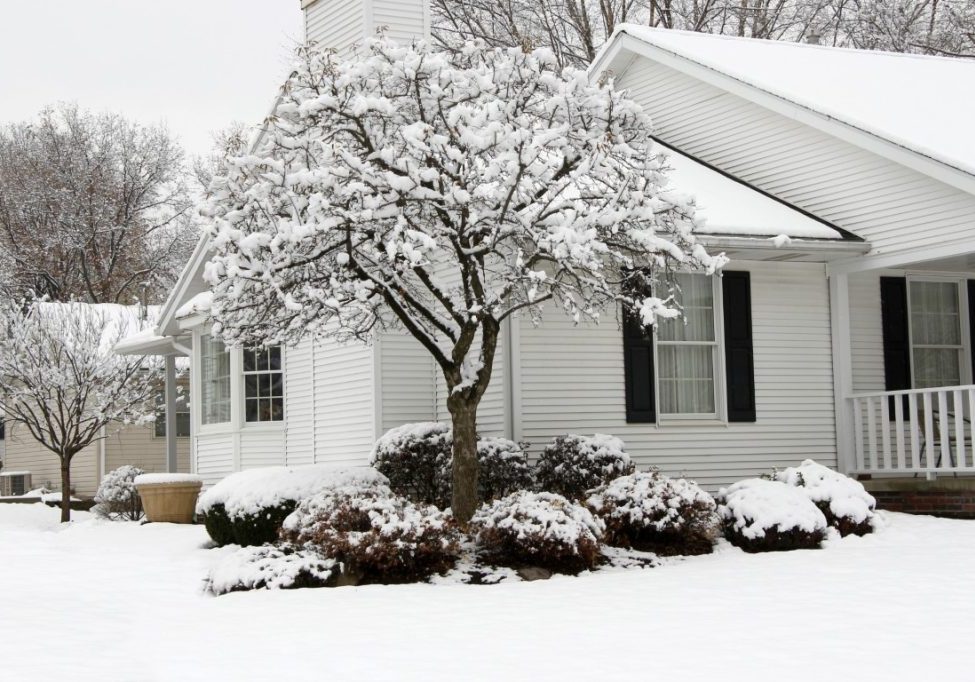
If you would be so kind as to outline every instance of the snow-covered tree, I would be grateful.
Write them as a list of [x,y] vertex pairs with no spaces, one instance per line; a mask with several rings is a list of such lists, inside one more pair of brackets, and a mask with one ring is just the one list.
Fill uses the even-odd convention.
[[664,190],[667,164],[651,140],[649,121],[639,106],[605,83],[590,84],[584,71],[559,70],[551,52],[467,45],[451,54],[421,42],[401,47],[382,38],[368,41],[357,55],[345,62],[331,52],[303,50],[264,140],[248,155],[229,160],[229,175],[215,179],[207,208],[215,251],[205,273],[214,290],[215,331],[234,344],[294,343],[308,335],[365,340],[381,328],[399,327],[415,337],[434,359],[445,380],[453,431],[452,509],[459,519],[469,519],[477,502],[476,409],[490,382],[502,322],[518,313],[538,322],[546,302],[577,320],[595,320],[621,303],[651,325],[658,316],[676,316],[679,305],[668,290],[668,272],[677,267],[715,271],[725,259],[708,255],[692,234],[693,207],[683,198]]
[[62,490],[61,521],[70,521],[70,470],[73,457],[86,447],[109,435],[108,427],[114,423],[130,423],[151,420],[155,407],[154,400],[161,378],[160,367],[147,358],[117,355],[112,348],[121,338],[138,331],[137,318],[124,306],[36,302],[23,305],[8,301],[0,305],[0,407],[9,430],[23,429],[59,458]]
[[80,300],[95,303],[157,302],[167,294],[199,238],[182,150],[165,128],[143,126],[113,114],[92,114],[70,104],[44,110],[35,120],[0,127],[0,291],[17,298],[34,295],[61,301]]

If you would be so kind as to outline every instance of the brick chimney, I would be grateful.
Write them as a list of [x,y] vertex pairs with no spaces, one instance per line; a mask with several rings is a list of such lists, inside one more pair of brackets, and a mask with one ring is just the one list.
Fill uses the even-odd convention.
[[322,47],[333,48],[341,52],[347,51],[364,38],[374,36],[379,28],[384,28],[387,36],[400,43],[406,43],[419,38],[428,38],[430,33],[430,21],[429,0],[300,0],[305,18],[305,39]]

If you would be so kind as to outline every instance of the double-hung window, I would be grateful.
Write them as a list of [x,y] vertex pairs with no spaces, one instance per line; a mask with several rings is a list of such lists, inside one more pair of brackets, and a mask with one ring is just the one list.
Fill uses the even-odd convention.
[[231,368],[230,353],[223,343],[209,335],[202,335],[201,340],[201,395],[202,401],[201,420],[204,425],[229,422],[231,418]]
[[658,396],[659,411],[663,416],[716,417],[718,413],[716,371],[719,364],[719,349],[715,309],[715,278],[698,274],[678,274],[676,279],[683,311],[683,317],[663,320],[658,323],[656,337]]
[[273,422],[284,421],[283,373],[281,348],[276,346],[243,350],[244,399],[245,422]]
[[960,288],[959,281],[909,279],[910,334],[912,355],[913,383],[915,388],[924,388],[961,385],[962,381],[962,372],[964,353]]
[[[178,395],[176,399],[176,434],[177,438],[189,437],[191,434],[189,405],[185,395]],[[166,408],[165,391],[160,391],[157,395],[156,403],[157,407],[154,425],[154,435],[163,439],[166,435]]]

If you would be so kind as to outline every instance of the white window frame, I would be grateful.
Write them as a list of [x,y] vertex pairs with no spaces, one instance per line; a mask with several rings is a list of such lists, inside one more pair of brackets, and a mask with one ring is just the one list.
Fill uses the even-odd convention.
[[956,348],[960,354],[959,369],[959,385],[966,385],[966,378],[969,383],[975,383],[971,361],[971,340],[967,283],[968,278],[959,275],[917,274],[908,274],[906,278],[908,335],[910,358],[911,388],[917,388],[915,374],[916,364],[914,352],[915,348],[913,329],[913,318],[911,300],[913,282],[925,282],[952,283],[956,285],[959,305],[960,346],[932,345],[923,344],[917,347],[924,348]]
[[[654,378],[654,399],[657,425],[688,423],[698,424],[705,423],[714,423],[727,424],[725,377],[725,349],[722,288],[720,276],[692,272],[687,274],[709,277],[712,285],[714,324],[714,342],[684,342],[660,341],[658,337],[658,325],[653,328]],[[714,413],[664,413],[661,408],[659,343],[667,345],[712,345],[714,379],[713,383],[714,395]],[[682,317],[672,321],[678,324],[682,323]]]
[[[286,350],[284,346],[278,346],[280,354],[280,370],[244,371],[243,358],[244,349],[237,349],[237,373],[240,377],[239,386],[236,392],[239,402],[239,408],[240,422],[243,428],[250,429],[281,429],[287,420],[286,377]],[[246,416],[246,375],[258,375],[267,373],[280,373],[281,377],[282,391],[281,399],[282,403],[282,419],[271,421],[247,421]]]

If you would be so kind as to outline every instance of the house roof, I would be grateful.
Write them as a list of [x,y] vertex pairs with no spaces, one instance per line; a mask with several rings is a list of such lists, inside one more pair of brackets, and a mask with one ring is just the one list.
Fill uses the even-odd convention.
[[669,188],[694,196],[698,216],[705,222],[694,231],[699,234],[750,237],[762,236],[775,237],[782,235],[795,239],[813,239],[842,240],[848,236],[832,226],[710,167],[675,150],[667,150],[668,164],[671,168]]
[[[625,24],[618,28],[613,38],[626,34],[652,47],[823,116],[970,175],[975,175],[975,136],[970,133],[975,114],[975,60],[946,57],[923,56],[696,33]],[[594,63],[594,68],[604,68],[603,58],[613,50],[613,39]]]

